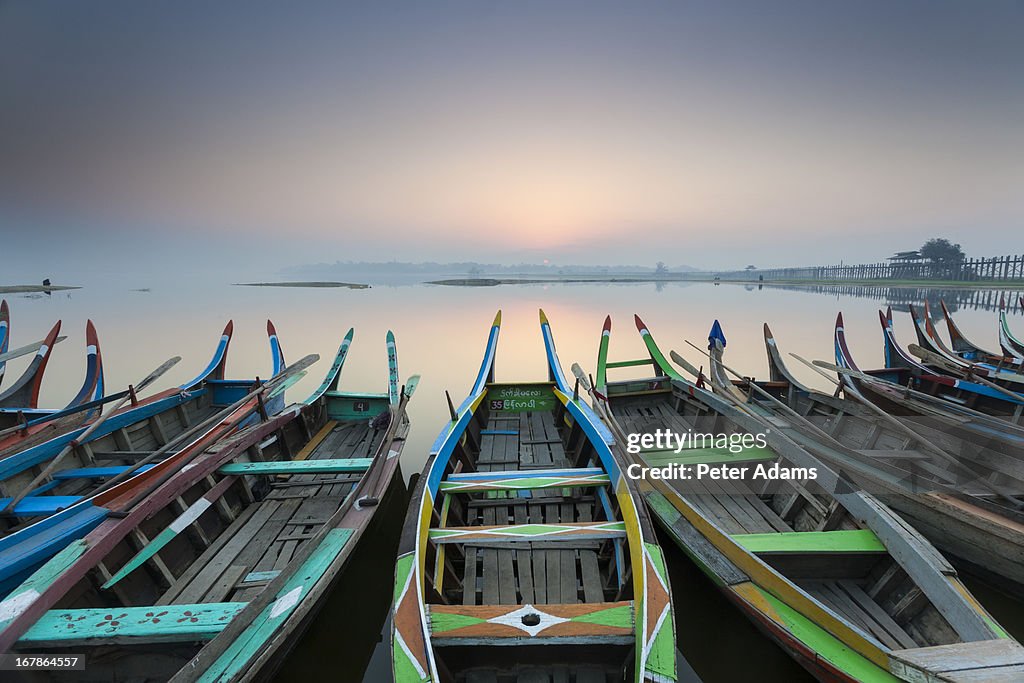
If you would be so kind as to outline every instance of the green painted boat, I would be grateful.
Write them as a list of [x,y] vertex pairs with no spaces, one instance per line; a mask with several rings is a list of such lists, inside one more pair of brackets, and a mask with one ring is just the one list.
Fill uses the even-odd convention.
[[[818,679],[828,681],[946,681],[1017,680],[1024,668],[1024,650],[977,603],[942,556],[923,538],[880,502],[855,488],[785,434],[780,421],[764,420],[745,408],[742,395],[734,401],[711,391],[704,374],[696,384],[686,380],[671,366],[638,316],[635,321],[649,354],[640,361],[608,361],[611,319],[605,321],[599,352],[595,386],[588,386],[595,409],[611,428],[622,457],[631,459],[628,470],[683,465],[690,467],[690,478],[662,479],[647,477],[639,488],[656,521],[738,609]],[[692,435],[682,449],[678,443],[644,446],[643,435],[654,435],[658,429]],[[647,365],[651,372],[639,378],[609,381],[609,370]],[[709,472],[742,470],[743,476],[712,476]],[[578,377],[586,379],[579,366],[573,366]],[[751,444],[734,450],[729,443]],[[725,434],[725,447],[716,441]]]
[[255,422],[203,448],[140,498],[122,516],[102,522],[96,530],[70,545],[16,588],[0,605],[0,650],[39,654],[73,652],[85,655],[90,680],[231,681],[270,677],[334,587],[339,584],[362,539],[373,533],[387,506],[405,503],[399,461],[409,427],[406,409],[419,377],[400,386],[393,335],[388,335],[388,386],[401,387],[392,393],[356,393],[337,389],[353,333],[350,329],[323,384],[305,401],[274,415],[262,414]]
[[415,490],[403,531],[396,568],[392,646],[394,680],[404,683],[435,681],[485,682],[530,681],[605,683],[622,680],[660,682],[677,681],[673,614],[666,567],[653,527],[608,445],[611,436],[563,375],[547,318],[540,314],[549,370],[549,382],[496,382],[493,371],[501,320],[499,311],[492,326],[481,366],[470,394],[457,409],[449,402],[451,418],[437,438]]

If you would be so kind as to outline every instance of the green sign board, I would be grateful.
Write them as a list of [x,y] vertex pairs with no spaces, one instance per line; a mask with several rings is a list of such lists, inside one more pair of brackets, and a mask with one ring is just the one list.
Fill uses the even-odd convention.
[[551,389],[551,385],[545,384],[518,384],[516,385],[494,385],[489,387],[487,396],[488,406],[491,411],[516,412],[549,411],[554,409],[558,403]]

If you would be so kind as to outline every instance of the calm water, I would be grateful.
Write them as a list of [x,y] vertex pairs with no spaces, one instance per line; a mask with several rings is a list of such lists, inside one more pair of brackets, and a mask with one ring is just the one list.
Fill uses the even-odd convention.
[[[267,376],[271,365],[264,324],[273,319],[288,359],[319,352],[323,359],[288,396],[299,401],[317,386],[344,333],[352,326],[357,331],[342,378],[343,389],[386,392],[385,332],[395,331],[402,376],[423,375],[409,411],[413,427],[402,459],[405,475],[419,471],[447,413],[443,393],[447,388],[456,404],[465,395],[477,370],[485,338],[496,309],[503,310],[502,332],[496,367],[499,380],[545,379],[547,375],[536,310],[542,306],[550,319],[565,369],[574,361],[593,373],[602,323],[607,313],[613,318],[612,359],[640,358],[646,355],[632,321],[638,312],[666,352],[673,348],[699,366],[703,359],[684,342],[688,340],[702,346],[713,319],[720,319],[728,339],[726,363],[745,374],[764,377],[767,368],[761,325],[768,321],[781,348],[812,359],[832,360],[832,336],[836,312],[843,311],[850,348],[863,368],[882,365],[881,335],[877,311],[889,301],[904,311],[907,295],[876,290],[813,293],[799,290],[684,283],[620,285],[565,284],[468,288],[416,285],[376,285],[367,290],[251,288],[218,283],[201,285],[189,280],[158,285],[97,281],[80,290],[48,296],[7,296],[12,310],[12,348],[42,338],[55,320],[62,318],[67,339],[53,353],[42,391],[41,406],[60,406],[71,398],[83,375],[84,324],[91,317],[99,330],[109,393],[141,378],[169,356],[180,355],[184,360],[163,378],[160,389],[187,380],[204,367],[227,319],[236,322],[227,368],[231,377]],[[361,550],[349,583],[373,585],[373,590],[350,590],[333,596],[280,676],[284,681],[308,678],[310,672],[329,673],[342,680],[387,680],[388,658],[380,633],[387,613],[395,539],[403,518],[399,503],[388,517],[387,529]],[[675,549],[670,550],[681,650],[702,680],[804,680],[803,673],[777,647],[765,641]],[[965,307],[955,315],[964,334],[983,347],[997,348],[995,313],[971,306],[977,295],[946,291],[947,298],[965,296]],[[1017,636],[1024,636],[1021,606],[980,585],[977,593]],[[895,313],[896,335],[905,344],[915,340],[908,313]],[[814,386],[831,389],[826,380],[792,360],[794,374]],[[9,363],[6,386],[24,367],[26,359]],[[356,651],[338,661],[338,642],[350,643]],[[1024,335],[1024,318],[1016,310],[1010,323]],[[135,287],[151,287],[151,292],[130,291]],[[741,648],[744,657],[729,656]]]

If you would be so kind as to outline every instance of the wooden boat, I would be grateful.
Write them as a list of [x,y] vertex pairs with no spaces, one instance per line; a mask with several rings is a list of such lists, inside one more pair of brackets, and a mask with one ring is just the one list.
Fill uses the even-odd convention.
[[[1024,492],[1024,473],[1020,456],[1001,451],[996,439],[986,448],[965,440],[941,422],[896,419],[853,391],[846,391],[846,398],[820,393],[800,383],[785,365],[776,340],[764,326],[773,383],[760,383],[741,380],[732,386],[755,395],[744,406],[779,422],[777,428],[834,469],[839,469],[899,513],[941,550],[957,559],[965,567],[1014,594],[1024,595],[1024,518],[1020,506]],[[709,383],[717,388],[729,385],[721,355],[713,350]],[[847,363],[855,366],[846,349]]]
[[[992,459],[1007,457],[1017,461],[1024,461],[1024,427],[1012,422],[1020,419],[1020,411],[1011,416],[982,413],[947,395],[926,393],[913,389],[913,378],[904,386],[901,381],[905,374],[888,369],[862,370],[855,361],[846,341],[843,316],[838,314],[834,336],[836,364],[814,363],[837,372],[844,394],[858,401],[868,400],[892,416],[904,418],[911,428],[953,452],[961,448],[976,467],[1024,473],[1020,465]],[[782,375],[788,373],[774,346],[774,339],[766,325],[766,339],[772,339],[769,356],[774,379],[781,379],[786,390],[804,392],[810,390],[797,388],[798,382]],[[926,385],[934,387],[942,380],[960,383],[949,378],[940,377]]]
[[[226,410],[247,396],[258,383],[257,379],[224,379],[227,353],[234,326],[229,321],[208,366],[193,379],[176,388],[165,390],[145,399],[134,399],[134,391],[124,392],[125,407],[108,413],[92,424],[66,431],[53,438],[15,450],[7,450],[0,462],[0,518],[0,594],[72,540],[79,538],[99,523],[100,518],[71,512],[74,505],[132,476],[153,468],[186,448],[193,440],[218,431]],[[267,322],[273,365],[271,376],[277,376],[284,368],[284,359],[274,326]],[[272,415],[284,407],[283,393],[262,402],[261,410]],[[35,440],[48,432],[49,422],[33,426]]]
[[[268,679],[342,575],[363,538],[372,533],[380,510],[404,497],[398,462],[409,426],[405,408],[415,380],[406,389],[397,382],[397,355],[389,338],[389,392],[351,393],[336,390],[348,345],[347,341],[320,389],[302,403],[251,424],[230,436],[192,451],[189,462],[129,507],[124,518],[110,518],[30,577],[3,603],[17,608],[0,612],[0,650],[52,654],[69,651],[84,654],[90,677],[103,680],[218,681]],[[258,406],[252,402],[245,409],[251,416]]]
[[[0,358],[9,352],[9,346],[10,314],[8,305],[6,300],[0,300]],[[0,386],[2,382],[6,369],[6,360],[0,360]]]
[[[885,370],[869,371],[873,375],[904,386],[911,386],[917,391],[942,398],[952,404],[956,404],[992,415],[1004,417],[1015,423],[1020,423],[1024,412],[1024,400],[1015,398],[1002,389],[984,384],[962,364],[954,365],[950,363],[943,364],[941,370],[929,366],[905,351],[897,342],[893,326],[892,312],[890,307],[884,314],[879,310],[884,342]],[[953,340],[965,338],[951,332]],[[941,363],[943,356],[939,356],[936,360]],[[971,360],[964,354],[963,360]],[[954,324],[949,330],[956,329]]]
[[[1013,359],[1015,363],[1019,364],[1024,363],[1024,343],[1016,337],[1010,329],[1007,318],[1005,305],[1002,298],[1000,302],[999,323],[999,336],[1000,346],[1004,355]],[[1024,307],[1024,297],[1022,297],[1022,307]]]
[[497,383],[493,375],[501,316],[495,316],[478,374],[467,397],[456,410],[448,399],[451,418],[435,442],[413,494],[400,543],[396,574],[392,645],[394,679],[398,682],[544,680],[589,682],[676,680],[673,612],[664,559],[642,507],[635,504],[633,494],[608,445],[610,435],[565,380],[543,310],[540,315],[549,371],[548,382]]
[[914,324],[919,346],[931,356],[935,356],[935,362],[928,362],[931,366],[940,371],[945,371],[949,368],[993,382],[1016,392],[1024,391],[1024,374],[1020,373],[1022,369],[1017,359],[1001,359],[998,363],[968,361],[956,355],[940,338],[932,321],[929,304],[925,302],[923,312],[912,304],[909,308]]
[[988,362],[997,361],[1002,358],[1004,354],[999,354],[986,350],[970,341],[955,322],[949,309],[944,300],[940,299],[940,304],[947,327],[948,335],[950,339],[952,351],[959,357],[972,362]]
[[[39,395],[45,370],[51,353],[58,340],[61,324],[59,320],[38,347],[27,369],[9,388],[0,393],[0,429],[5,429],[34,420],[47,418],[58,411],[39,408]],[[84,381],[79,391],[65,409],[71,411],[84,405],[98,401],[104,397],[103,369],[98,337],[93,323],[90,319],[86,325],[86,371]],[[6,353],[8,346],[9,315],[6,308],[6,301],[0,309],[0,353]],[[90,415],[96,412],[87,410],[74,411],[80,422],[87,420]],[[0,363],[0,376],[2,376],[5,363]],[[4,446],[0,440],[0,450]]]
[[[761,415],[731,383],[718,383],[713,362],[709,377],[700,372],[705,388],[684,379],[666,360],[643,321],[635,319],[650,358],[613,362],[607,359],[612,320],[605,320],[592,396],[597,410],[612,426],[620,444],[631,434],[651,434],[668,428],[679,434],[763,435],[765,443],[737,452],[703,443],[684,450],[646,448],[635,454],[621,453],[639,467],[662,467],[666,465],[747,467],[751,474],[741,479],[648,479],[642,493],[657,520],[677,545],[696,562],[733,604],[817,678],[826,681],[966,681],[963,669],[983,680],[1024,664],[1024,651],[972,598],[950,565],[923,538],[871,495],[857,490],[790,436],[795,432],[780,419]],[[759,463],[768,471],[777,466],[817,476],[769,481],[755,477]],[[607,381],[608,369],[651,365],[652,374],[631,380]]]

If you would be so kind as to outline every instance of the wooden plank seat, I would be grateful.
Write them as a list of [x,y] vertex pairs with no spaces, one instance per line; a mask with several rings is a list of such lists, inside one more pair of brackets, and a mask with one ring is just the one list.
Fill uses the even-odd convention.
[[547,541],[561,539],[583,540],[624,538],[626,534],[624,522],[578,522],[572,523],[501,525],[489,526],[449,527],[430,529],[429,538],[437,544],[461,543],[460,544],[486,545],[490,542],[506,543],[511,542],[530,542],[540,540]]
[[677,454],[674,449],[641,449],[641,457],[649,466],[656,467],[670,464],[691,465],[705,464],[709,465],[724,464],[736,464],[763,461],[773,461],[779,456],[769,448],[752,447],[733,454],[728,448],[701,448],[683,449]]
[[510,470],[450,475],[440,486],[440,491],[448,493],[461,493],[491,491],[533,490],[592,487],[605,486],[611,483],[608,476],[601,468],[545,469],[542,475],[532,475],[521,470]]
[[[81,496],[62,496],[39,495],[35,496],[28,496],[17,503],[12,512],[6,512],[5,515],[11,515],[19,517],[47,516],[66,508],[70,507],[82,500]],[[0,498],[0,509],[5,509],[10,502],[12,498]]]
[[635,623],[634,606],[632,601],[592,604],[496,605],[428,605],[428,616],[433,644],[439,647],[481,644],[494,645],[524,645],[524,638],[537,645],[558,644],[602,644],[633,645]]
[[[100,467],[71,468],[55,472],[51,475],[53,479],[62,480],[86,478],[106,478],[115,476],[129,469],[129,466],[104,466]],[[135,471],[140,473],[152,468],[156,464],[149,464],[140,467]]]
[[878,553],[883,554],[887,552],[884,545],[873,532],[867,529],[852,530],[735,534],[730,537],[747,550],[758,554],[767,553]]
[[1024,679],[1024,646],[1009,638],[988,641],[960,643],[897,651],[890,655],[890,670],[905,680],[940,681],[955,683],[1011,683]]
[[21,646],[68,646],[84,644],[183,642],[212,639],[247,605],[244,601],[156,606],[49,610],[18,640]]
[[218,471],[222,474],[231,475],[258,475],[297,474],[310,474],[360,472],[367,470],[372,465],[372,458],[344,458],[342,459],[323,459],[295,461],[248,462],[230,463],[220,467]]

